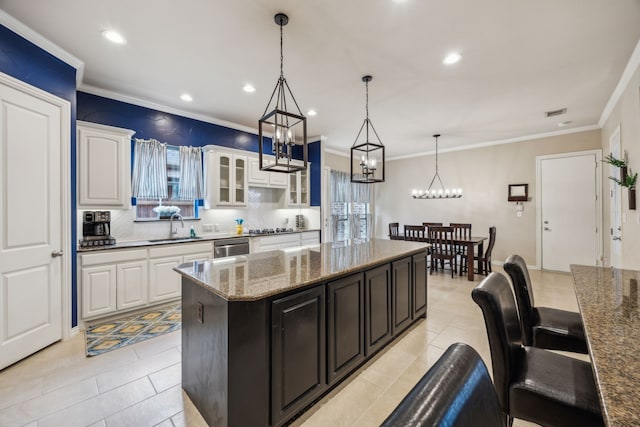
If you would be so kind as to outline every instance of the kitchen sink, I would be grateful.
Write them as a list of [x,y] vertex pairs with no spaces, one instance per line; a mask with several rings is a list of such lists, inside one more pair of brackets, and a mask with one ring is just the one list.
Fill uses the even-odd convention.
[[152,239],[148,240],[148,242],[153,243],[157,243],[168,242],[166,243],[175,242],[185,241],[198,240],[203,238],[201,237],[190,237],[185,237],[164,238],[158,239]]

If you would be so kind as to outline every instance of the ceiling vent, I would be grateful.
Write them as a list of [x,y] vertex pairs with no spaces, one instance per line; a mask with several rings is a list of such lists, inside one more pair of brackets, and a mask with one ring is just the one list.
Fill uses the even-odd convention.
[[547,118],[561,115],[565,114],[567,110],[566,108],[561,108],[563,109],[554,110],[545,112],[545,117],[547,117]]

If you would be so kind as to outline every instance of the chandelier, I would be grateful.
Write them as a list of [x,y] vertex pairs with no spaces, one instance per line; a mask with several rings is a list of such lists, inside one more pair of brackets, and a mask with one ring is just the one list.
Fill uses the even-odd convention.
[[[462,189],[453,189],[445,188],[438,172],[438,138],[442,135],[438,134],[433,135],[436,141],[435,164],[435,173],[427,189],[426,190],[418,189],[412,190],[412,197],[415,199],[430,199],[453,198],[458,198],[462,197]],[[440,185],[440,189],[432,188],[436,179],[436,177]]]
[[[373,126],[369,118],[368,101],[368,83],[372,80],[372,76],[368,75],[362,77],[362,81],[365,82],[366,92],[366,117],[351,148],[351,182],[364,183],[368,183],[384,182],[385,178],[385,148]],[[364,128],[365,141],[361,143],[358,142]],[[378,142],[370,141],[370,129]]]
[[[307,169],[308,154],[306,118],[301,111],[283,74],[283,28],[288,22],[288,16],[282,13],[274,15],[274,22],[280,27],[280,75],[263,115],[259,120],[259,169],[267,171],[289,173]],[[276,160],[270,161],[265,160],[264,145],[268,143],[269,138],[264,134],[271,134],[271,150]],[[297,158],[302,158],[302,160],[294,159],[294,150]],[[295,110],[288,107],[295,106]]]

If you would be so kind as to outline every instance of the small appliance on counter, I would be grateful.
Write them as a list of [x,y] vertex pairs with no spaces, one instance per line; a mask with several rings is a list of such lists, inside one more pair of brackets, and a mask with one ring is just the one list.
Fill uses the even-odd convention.
[[80,241],[80,248],[115,245],[116,241],[110,234],[110,211],[85,211],[83,214],[83,237]]

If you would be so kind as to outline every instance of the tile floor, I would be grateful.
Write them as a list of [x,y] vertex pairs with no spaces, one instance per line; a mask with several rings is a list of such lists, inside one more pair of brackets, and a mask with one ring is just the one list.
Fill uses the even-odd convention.
[[[83,335],[79,334],[64,342],[55,344],[0,372],[0,426],[56,426],[163,426],[207,426],[205,422],[181,388],[181,338],[179,331],[91,358],[85,358]],[[453,279],[445,272],[429,276],[428,309],[427,319],[418,323],[294,422],[293,426],[378,426],[449,345],[455,342],[466,342],[477,350],[490,368],[490,355],[483,318],[480,310],[470,297],[471,290],[483,277],[472,283],[458,277]],[[570,274],[564,274],[532,271],[536,304],[578,311]],[[515,426],[526,426],[530,423],[516,421]]]

